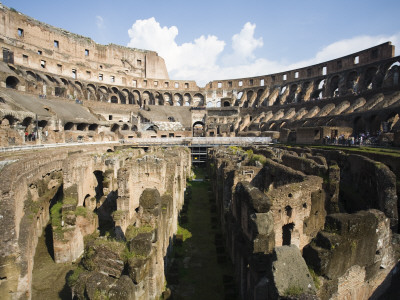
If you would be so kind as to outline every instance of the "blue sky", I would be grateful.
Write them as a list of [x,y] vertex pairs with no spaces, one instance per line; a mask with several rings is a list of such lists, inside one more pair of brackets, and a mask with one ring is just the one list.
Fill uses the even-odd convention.
[[310,0],[265,1],[259,0],[203,1],[157,0],[150,1],[104,0],[59,1],[39,0],[3,0],[3,4],[41,21],[89,37],[101,44],[113,43],[157,51],[166,61],[170,77],[174,79],[194,79],[201,86],[212,80],[263,75],[312,64],[342,56],[390,40],[400,49],[400,24],[399,19],[400,1],[338,0],[334,1]]

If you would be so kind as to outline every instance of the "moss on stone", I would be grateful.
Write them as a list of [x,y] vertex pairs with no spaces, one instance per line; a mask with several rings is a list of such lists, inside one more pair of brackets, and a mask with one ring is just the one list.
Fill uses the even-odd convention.
[[136,227],[133,225],[129,225],[126,230],[125,236],[127,241],[131,240],[141,233],[149,233],[153,231],[154,229],[149,225],[145,225],[140,227]]

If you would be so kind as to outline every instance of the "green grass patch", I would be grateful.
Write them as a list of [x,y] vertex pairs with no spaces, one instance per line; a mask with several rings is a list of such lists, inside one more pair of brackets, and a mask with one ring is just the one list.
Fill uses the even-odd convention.
[[73,286],[77,283],[78,280],[80,275],[86,271],[80,266],[78,266],[73,272],[72,274],[68,276],[67,280],[68,286],[72,287]]
[[187,229],[179,225],[178,224],[177,235],[182,235],[183,237],[183,242],[184,242],[188,239],[192,237],[192,233]]
[[86,218],[88,216],[89,212],[87,208],[82,206],[77,206],[79,207],[76,207],[75,211],[75,215],[78,216],[82,216]]
[[129,241],[136,237],[138,234],[143,233],[149,233],[153,231],[154,229],[149,225],[145,225],[140,227],[136,227],[133,225],[129,225],[126,230],[125,236],[127,241]]
[[317,290],[320,288],[321,284],[321,282],[318,275],[316,273],[313,268],[309,267],[309,272],[313,280],[315,286]]
[[288,288],[287,288],[284,293],[285,296],[298,296],[302,294],[303,294],[303,289],[300,287],[296,286],[292,286]]

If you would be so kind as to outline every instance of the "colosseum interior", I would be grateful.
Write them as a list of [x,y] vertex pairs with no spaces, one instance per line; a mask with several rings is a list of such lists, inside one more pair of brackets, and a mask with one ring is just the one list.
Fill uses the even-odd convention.
[[0,44],[3,50],[0,71],[0,299],[7,299],[303,299],[400,299],[400,239],[398,222],[400,191],[400,90],[400,56],[395,56],[394,46],[389,42],[333,60],[299,69],[256,77],[211,81],[204,87],[197,86],[196,81],[170,80],[163,58],[153,51],[134,49],[112,44],[101,45],[88,38],[43,23],[0,4]]

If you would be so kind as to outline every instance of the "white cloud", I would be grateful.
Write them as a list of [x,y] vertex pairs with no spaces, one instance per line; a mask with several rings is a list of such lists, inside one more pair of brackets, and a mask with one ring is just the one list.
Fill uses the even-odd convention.
[[99,16],[96,16],[96,26],[100,29],[104,28],[104,21],[103,17]]
[[207,82],[218,79],[225,79],[247,77],[263,75],[304,67],[340,57],[389,41],[400,46],[400,32],[391,36],[380,35],[376,36],[359,36],[334,42],[324,47],[309,59],[291,63],[283,63],[279,61],[273,61],[266,58],[255,57],[254,52],[257,48],[263,47],[263,39],[254,37],[256,25],[246,22],[240,32],[232,37],[232,53],[226,53],[225,48],[226,43],[213,35],[205,36],[203,35],[191,42],[178,45],[175,40],[178,34],[177,26],[163,27],[153,18],[148,19],[136,21],[128,31],[130,41],[127,46],[157,51],[160,56],[164,58],[171,78],[176,79],[182,79],[195,80],[199,86],[204,86]]
[[254,38],[254,32],[257,25],[247,22],[243,27],[240,33],[233,35],[232,40],[232,44],[233,54],[227,56],[225,62],[227,63],[232,62],[241,63],[245,63],[255,58],[253,53],[256,48],[261,48],[263,45],[263,41],[262,37],[258,39]]
[[137,20],[128,31],[129,37],[131,39],[127,46],[131,47],[140,48],[157,51],[160,56],[164,58],[169,72],[175,75],[175,72],[184,69],[190,74],[194,74],[192,70],[198,70],[198,72],[210,65],[216,64],[217,57],[223,50],[225,46],[225,42],[221,41],[215,36],[201,36],[192,42],[179,45],[174,41],[178,34],[178,30],[176,26],[166,27],[162,27],[153,17],[145,20]]

